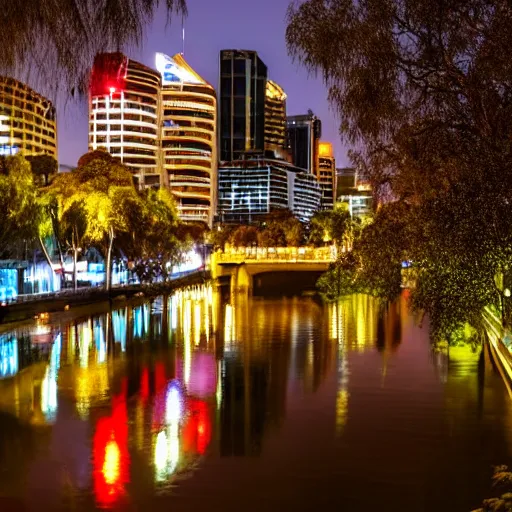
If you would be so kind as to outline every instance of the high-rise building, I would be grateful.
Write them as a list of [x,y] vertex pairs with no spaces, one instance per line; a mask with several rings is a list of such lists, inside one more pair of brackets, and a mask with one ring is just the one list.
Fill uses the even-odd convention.
[[181,54],[171,57],[158,53],[156,59],[156,65],[162,76],[161,105],[161,144],[164,172],[164,180],[176,199],[180,218],[185,221],[201,221],[211,225],[216,202],[217,140],[216,141],[217,102],[214,88],[202,78],[190,67]]
[[304,222],[308,221],[315,211],[319,210],[321,193],[319,184],[315,176],[284,161],[260,158],[241,160],[230,163],[221,163],[218,172],[219,193],[218,206],[218,214],[222,222],[243,223],[249,223],[258,219],[276,209],[288,209],[300,220]]
[[288,155],[286,149],[286,95],[283,89],[276,83],[271,80],[267,80],[266,86],[265,105],[265,152],[271,152],[277,158],[288,160]]
[[19,81],[9,77],[0,77],[0,155],[13,155],[20,151],[26,156],[42,154],[48,154],[57,159],[57,137],[55,108],[50,101],[34,91],[33,89]]
[[99,54],[95,60],[92,72],[90,91],[90,116],[89,149],[103,148],[118,158],[133,172],[135,180],[139,187],[169,187],[176,200],[180,218],[185,221],[200,221],[211,225],[216,203],[217,138],[217,102],[214,88],[198,75],[179,54],[172,57],[159,53],[156,57],[157,71],[130,59],[121,53]]
[[287,129],[288,147],[290,151],[293,164],[296,166],[307,170],[311,173],[316,174],[315,170],[318,160],[318,145],[321,134],[321,121],[311,112],[305,115],[291,116],[287,117]]
[[316,174],[322,193],[321,204],[321,208],[325,210],[332,210],[334,205],[335,177],[336,179],[335,168],[335,157],[334,159],[332,144],[328,142],[320,142],[318,148],[318,162]]
[[219,124],[220,156],[220,161],[234,161],[249,153],[263,153],[265,148],[265,95],[267,79],[267,68],[255,51],[237,50],[221,50],[220,55],[220,88],[219,92],[220,104],[220,120]]
[[357,180],[357,173],[356,168],[350,168],[340,168],[336,169],[336,190],[335,197],[337,198],[342,195],[345,195],[355,189]]
[[89,147],[92,151],[102,147],[118,158],[133,172],[136,183],[141,187],[158,187],[162,185],[163,178],[159,150],[159,115],[160,73],[119,53],[104,53],[96,56],[91,75],[89,112]]
[[336,197],[335,201],[338,203],[345,203],[349,210],[351,216],[356,217],[363,218],[370,214],[373,210],[373,194],[371,184],[358,174],[357,169],[353,168],[342,168],[336,170]]

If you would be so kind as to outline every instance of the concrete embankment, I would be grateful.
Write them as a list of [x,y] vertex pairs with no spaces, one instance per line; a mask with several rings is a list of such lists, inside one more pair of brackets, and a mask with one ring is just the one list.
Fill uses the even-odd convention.
[[134,285],[115,287],[108,291],[102,288],[85,288],[77,290],[67,290],[57,293],[34,296],[22,301],[11,303],[0,307],[0,323],[7,323],[25,320],[42,313],[64,311],[72,307],[82,306],[115,300],[123,297],[130,298],[139,294],[149,297],[169,293],[178,288],[204,283],[210,279],[210,273],[202,270],[187,274],[163,283],[157,283],[150,285]]

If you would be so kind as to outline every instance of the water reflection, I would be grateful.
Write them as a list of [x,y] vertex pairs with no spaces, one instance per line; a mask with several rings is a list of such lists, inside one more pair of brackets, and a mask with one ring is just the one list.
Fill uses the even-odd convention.
[[[188,498],[202,493],[202,484],[194,484],[194,475],[204,471],[216,484],[211,498],[217,505],[237,487],[253,489],[236,476],[255,466],[237,466],[240,457],[263,460],[273,474],[279,470],[280,484],[265,480],[270,495],[281,496],[296,488],[297,470],[307,488],[312,466],[327,483],[332,475],[367,472],[367,486],[383,477],[397,485],[401,482],[403,445],[391,450],[392,443],[418,437],[434,451],[445,448],[452,431],[462,437],[456,448],[463,453],[466,441],[492,431],[492,449],[508,453],[511,437],[512,410],[502,398],[498,380],[479,378],[478,360],[460,365],[430,354],[425,333],[416,328],[403,301],[387,306],[361,294],[327,305],[301,298],[255,299],[206,286],[183,289],[171,296],[119,304],[104,312],[57,315],[0,334],[0,407],[21,423],[45,428],[31,431],[35,448],[25,447],[26,454],[17,458],[18,472],[0,484],[0,494],[14,495],[21,500],[37,500],[54,510],[72,505],[77,509],[138,506],[163,496],[174,500],[177,485]],[[420,478],[436,478],[423,467],[435,467],[413,442],[405,452],[413,454]],[[19,442],[21,429],[13,428],[2,434],[9,443]],[[490,406],[492,418],[504,410],[500,426],[489,427],[487,412]],[[15,463],[0,453],[0,471],[8,471]],[[292,493],[286,508],[301,506]],[[428,427],[441,436],[439,441],[427,436]],[[44,486],[45,496],[26,491]],[[351,481],[344,493],[363,484]],[[370,510],[370,496],[366,504],[352,509]],[[453,450],[453,472],[460,460]],[[469,424],[476,434],[464,436]],[[372,452],[387,463],[374,462]],[[212,470],[205,460],[217,460]]]

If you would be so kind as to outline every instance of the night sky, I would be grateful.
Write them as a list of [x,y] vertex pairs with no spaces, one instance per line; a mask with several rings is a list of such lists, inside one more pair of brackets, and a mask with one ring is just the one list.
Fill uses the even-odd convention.
[[[297,63],[293,63],[287,53],[285,42],[285,18],[289,0],[188,0],[189,15],[185,20],[185,57],[188,63],[206,80],[218,89],[218,59],[220,49],[240,49],[255,50],[268,67],[268,77],[282,86],[287,94],[287,115],[305,114],[309,108],[322,120],[322,140],[333,142],[337,168],[350,164],[338,133],[339,122],[327,101],[327,90],[320,78],[308,77],[308,73]],[[87,104],[85,100],[80,104],[68,104],[64,107],[58,106],[59,162],[66,165],[75,165],[79,156],[87,151]],[[128,56],[154,68],[155,53],[159,51],[172,55],[182,51],[181,17],[176,17],[170,25],[166,26],[165,13],[162,9],[152,25],[148,27],[146,38],[141,48],[124,51]]]

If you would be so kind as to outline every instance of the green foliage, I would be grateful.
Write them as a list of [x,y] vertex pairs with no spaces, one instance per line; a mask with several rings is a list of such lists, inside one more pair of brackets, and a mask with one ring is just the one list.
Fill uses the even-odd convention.
[[37,190],[28,161],[21,155],[6,157],[3,161],[3,172],[0,176],[0,209],[2,216],[0,234],[0,251],[4,257],[20,255],[19,246],[22,242],[37,240],[39,232],[39,225],[42,221],[43,213],[37,194]]
[[[123,250],[135,264],[135,270],[141,282],[152,282],[156,279],[165,279],[169,277],[172,266],[180,262],[182,252],[190,248],[192,242],[190,236],[184,232],[179,233],[179,224],[175,203],[169,190],[161,189],[157,191],[151,189],[143,192],[140,200],[125,202],[125,210],[126,222],[130,229],[121,237],[120,244]],[[180,239],[178,235],[185,237]]]
[[311,219],[310,224],[309,243],[318,246],[323,246],[327,242],[334,243],[340,248],[350,235],[352,226],[352,221],[348,210],[341,208],[336,208],[331,211],[322,210],[315,213]]
[[512,511],[512,475],[507,466],[497,466],[494,470],[492,481],[493,481],[493,487],[500,491],[500,495],[501,496],[484,500],[481,508],[475,510],[472,512],[508,512]]
[[510,83],[512,64],[507,56],[512,42],[512,5],[500,1],[468,0],[392,0],[388,2],[360,2],[356,0],[308,0],[290,7],[287,40],[290,53],[311,71],[321,73],[329,89],[330,100],[343,119],[341,130],[343,138],[359,148],[351,156],[361,166],[381,197],[393,197],[398,216],[391,211],[377,213],[373,224],[363,229],[353,249],[359,259],[360,279],[379,294],[391,295],[398,290],[399,260],[412,260],[417,277],[416,287],[412,292],[412,305],[429,313],[434,336],[456,342],[456,333],[468,323],[479,328],[482,308],[488,304],[499,310],[504,297],[494,278],[512,268],[512,131],[512,90]]
[[330,266],[328,271],[319,278],[317,285],[323,297],[329,301],[337,301],[339,297],[363,291],[358,279],[358,260],[351,251],[342,255],[338,260]]
[[187,14],[185,0],[141,0],[96,2],[92,0],[9,0],[2,3],[3,15],[6,21],[2,26],[0,34],[0,65],[2,73],[8,75],[21,69],[30,69],[31,80],[36,79],[54,90],[56,86],[63,85],[70,91],[77,86],[82,92],[86,92],[88,73],[94,57],[99,52],[122,48],[130,44],[141,42],[145,25],[152,19],[158,7],[164,4],[170,20],[171,13]]
[[229,242],[232,246],[237,247],[249,247],[258,242],[258,229],[254,226],[241,225],[236,228],[230,235]]
[[274,247],[297,246],[301,244],[304,237],[304,233],[302,225],[289,209],[276,209],[266,216],[260,228],[258,236],[258,245],[265,247]]
[[[406,233],[407,225],[408,207],[400,203],[391,203],[382,207],[375,216],[374,222],[357,231],[359,237],[354,240],[353,250],[342,255],[327,274],[320,279],[318,285],[323,294],[330,300],[335,300],[337,290],[343,295],[356,292],[362,292],[389,300],[396,298],[401,290],[401,265],[408,251],[409,240]],[[344,232],[340,230],[340,235]]]
[[212,245],[215,250],[224,250],[225,246],[229,241],[232,231],[237,228],[228,225],[224,226],[217,225],[219,226],[215,226],[209,234],[209,241]]
[[30,156],[26,157],[27,161],[30,163],[32,172],[36,178],[36,181],[39,186],[47,186],[50,182],[53,176],[57,175],[58,169],[58,162],[52,155],[41,154],[43,155]]

